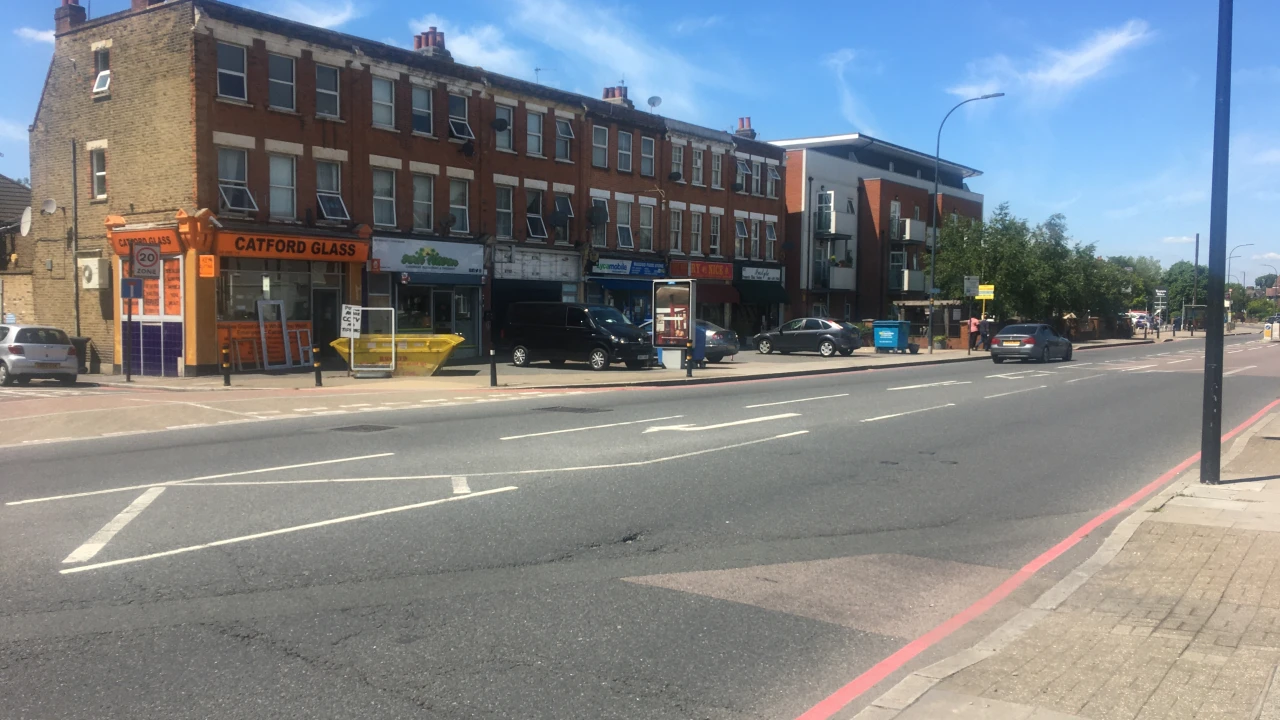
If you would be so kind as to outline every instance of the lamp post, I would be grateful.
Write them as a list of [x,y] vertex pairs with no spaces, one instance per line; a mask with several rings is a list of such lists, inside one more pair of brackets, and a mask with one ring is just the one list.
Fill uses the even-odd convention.
[[[1267,267],[1271,270],[1274,275],[1280,276],[1280,273],[1275,266],[1263,263],[1262,266]],[[1280,282],[1280,277],[1278,277],[1277,281],[1273,281],[1273,287],[1277,285],[1277,282]],[[1266,297],[1266,290],[1269,288],[1263,288],[1264,298]],[[1278,298],[1277,302],[1280,303],[1280,298]]]
[[935,317],[936,279],[936,251],[939,241],[937,224],[939,196],[940,146],[941,133],[947,120],[954,111],[965,104],[976,101],[1003,97],[1004,93],[998,92],[967,99],[955,105],[944,117],[939,127],[936,139],[934,185],[931,207],[932,242],[930,256],[930,274],[928,291],[929,295],[929,331],[928,336],[929,354],[933,353],[935,343],[933,338]]
[[1232,278],[1231,271],[1231,259],[1239,257],[1234,254],[1236,250],[1245,247],[1253,246],[1255,243],[1245,243],[1233,247],[1227,255],[1227,271],[1225,276],[1228,282],[1230,282]]

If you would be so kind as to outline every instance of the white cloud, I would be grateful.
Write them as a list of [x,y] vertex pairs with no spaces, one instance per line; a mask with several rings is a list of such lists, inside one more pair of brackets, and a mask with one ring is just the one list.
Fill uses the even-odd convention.
[[22,142],[27,142],[29,139],[29,134],[26,125],[0,118],[0,140],[6,140]]
[[1076,87],[1100,76],[1117,61],[1124,52],[1146,41],[1154,34],[1145,21],[1134,19],[1119,27],[1100,30],[1082,44],[1070,50],[1046,48],[1035,58],[1018,62],[1002,54],[969,63],[967,80],[948,89],[951,94],[968,97],[1002,91],[1019,93],[1028,99],[1042,103],[1055,103]]
[[719,15],[712,15],[712,16],[700,18],[685,18],[671,26],[674,33],[683,35],[712,28],[724,22],[725,18]]
[[1189,244],[1194,242],[1195,238],[1191,236],[1170,236],[1162,238],[1161,242],[1167,244]]
[[1252,256],[1252,260],[1263,260],[1280,261],[1280,253],[1274,252],[1270,252],[1266,253]]
[[860,132],[875,135],[872,125],[875,120],[853,92],[846,75],[851,66],[857,58],[857,53],[849,48],[843,48],[832,53],[823,58],[822,63],[835,74],[839,93],[841,114],[847,122]]
[[500,28],[488,24],[464,29],[435,14],[428,14],[410,22],[410,28],[413,33],[425,32],[431,26],[445,33],[445,45],[457,62],[477,66],[502,74],[531,79],[536,62],[516,43],[509,42]]
[[299,22],[323,28],[336,28],[360,16],[361,13],[350,0],[280,0],[272,0],[261,4],[260,8],[265,12]]
[[28,27],[19,27],[14,30],[14,34],[27,41],[53,44],[55,40],[55,35],[54,30],[38,30]]

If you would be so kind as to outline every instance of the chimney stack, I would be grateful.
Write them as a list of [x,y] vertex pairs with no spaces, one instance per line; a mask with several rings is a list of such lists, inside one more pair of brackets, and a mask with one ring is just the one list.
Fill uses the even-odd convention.
[[414,50],[429,57],[434,57],[450,61],[453,60],[451,53],[446,49],[444,32],[438,32],[436,27],[432,26],[426,31],[414,36]]
[[608,87],[604,88],[603,100],[612,104],[620,105],[634,110],[634,103],[628,99],[628,87],[620,85],[618,86]]
[[79,5],[78,0],[62,0],[62,5],[55,10],[55,34],[62,34],[84,23],[88,17],[85,8]]
[[740,117],[738,121],[738,127],[734,134],[754,141],[757,137],[757,133],[751,128],[751,118],[749,117]]
[[143,10],[152,6],[161,4],[167,0],[131,0],[131,10],[136,11]]

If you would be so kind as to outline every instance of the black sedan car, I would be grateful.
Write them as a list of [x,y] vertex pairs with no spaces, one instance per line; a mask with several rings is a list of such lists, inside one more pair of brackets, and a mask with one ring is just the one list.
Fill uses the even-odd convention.
[[783,354],[798,351],[816,351],[824,357],[831,357],[837,352],[847,357],[861,346],[860,336],[855,327],[850,324],[834,320],[813,317],[794,319],[773,330],[760,333],[753,338],[759,353],[768,354],[777,351]]
[[1072,344],[1070,340],[1057,334],[1050,326],[1043,324],[1014,324],[1001,329],[992,340],[990,352],[993,362],[998,364],[1007,359],[1032,360],[1047,363],[1056,357],[1068,361],[1072,359]]

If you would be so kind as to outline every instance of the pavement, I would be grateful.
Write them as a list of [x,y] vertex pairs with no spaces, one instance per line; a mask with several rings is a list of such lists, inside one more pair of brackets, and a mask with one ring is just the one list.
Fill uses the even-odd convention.
[[[963,362],[695,386],[447,391],[447,401],[405,390],[137,391],[85,387],[85,395],[5,399],[3,433],[21,433],[47,419],[100,435],[0,448],[0,715],[11,718],[607,718],[764,720],[851,716],[919,670],[972,648],[1074,572],[1198,447],[1202,341],[1105,348],[1045,366]],[[1276,400],[1280,352],[1249,337],[1228,338],[1223,426],[1244,425]],[[133,420],[166,413],[230,420],[138,431],[113,422],[107,404],[129,405]]]

